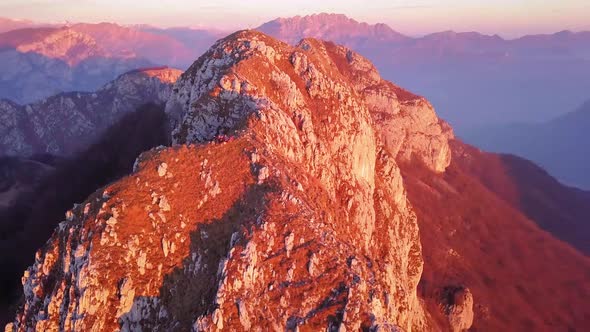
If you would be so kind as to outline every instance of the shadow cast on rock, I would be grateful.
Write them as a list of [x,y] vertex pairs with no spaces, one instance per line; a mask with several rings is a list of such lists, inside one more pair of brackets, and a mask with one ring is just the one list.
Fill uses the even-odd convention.
[[207,220],[197,225],[190,235],[191,242],[189,255],[184,259],[181,265],[165,277],[157,297],[151,297],[139,296],[135,298],[131,310],[118,319],[122,330],[183,331],[190,330],[197,318],[213,313],[217,307],[216,300],[220,283],[223,279],[225,274],[224,267],[231,249],[239,237],[248,237],[252,226],[256,223],[257,217],[264,213],[265,207],[265,194],[270,188],[265,185],[253,185],[248,187],[240,199],[219,219]]

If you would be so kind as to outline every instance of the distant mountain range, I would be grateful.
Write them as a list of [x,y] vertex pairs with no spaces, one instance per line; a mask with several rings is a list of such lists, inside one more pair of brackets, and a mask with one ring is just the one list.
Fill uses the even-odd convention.
[[[20,103],[34,102],[63,91],[93,91],[122,74],[134,69],[159,65],[166,65],[179,68],[185,68],[219,37],[219,32],[207,32],[202,30],[184,29],[160,29],[149,27],[125,27],[109,23],[81,24],[58,27],[28,27],[0,33],[0,98],[5,98]],[[10,26],[19,26],[12,22]]]
[[549,121],[537,124],[513,124],[501,126],[482,126],[466,132],[465,139],[488,151],[511,153],[527,158],[542,166],[564,183],[577,186],[581,188],[590,189],[590,156],[587,152],[588,148],[588,135],[590,127],[590,99],[574,111]]
[[304,38],[316,38],[335,42],[339,44],[346,44],[351,47],[367,47],[371,48],[384,43],[391,43],[396,44],[410,41],[412,38],[404,35],[381,23],[373,25],[359,22],[344,15],[336,14],[316,14],[302,17],[298,16],[290,18],[279,18],[263,24],[256,29],[291,44],[297,43]]
[[[279,18],[261,25],[258,30],[292,44],[307,36],[327,40],[347,46],[373,61],[383,77],[395,81],[413,91],[428,98],[441,116],[452,124],[457,134],[468,142],[498,151],[516,152],[539,162],[555,175],[571,184],[582,185],[574,180],[580,178],[561,175],[572,171],[551,167],[523,149],[498,149],[473,133],[473,128],[502,128],[511,123],[537,123],[550,120],[565,114],[564,110],[573,109],[587,99],[590,82],[590,32],[574,32],[566,31],[545,35],[532,35],[509,40],[496,35],[491,36],[473,32],[458,33],[453,31],[439,32],[416,38],[404,35],[383,24],[366,24],[338,14],[319,14],[301,17]],[[32,21],[0,20],[0,30],[18,29],[0,34],[0,98],[6,98],[21,104],[34,102],[63,91],[93,91],[127,71],[158,64],[184,69],[207,48],[226,33],[217,30],[182,28],[163,29],[147,25],[125,26],[110,23],[88,24],[82,23],[59,27],[36,26]]]
[[33,22],[29,20],[17,20],[6,18],[0,17],[0,33],[4,32],[23,28],[27,28],[36,26],[37,25]]
[[123,73],[141,67],[152,66],[151,62],[144,58],[130,57],[112,57],[92,38],[68,28],[27,28],[0,34],[0,98],[5,98],[21,103],[37,101],[55,94],[66,91],[92,91]]
[[[338,14],[318,14],[301,17],[279,18],[261,25],[258,30],[292,44],[305,37],[313,37],[345,45],[366,56],[374,62],[384,77],[393,80],[430,99],[440,114],[454,126],[460,136],[467,127],[492,123],[527,122],[534,120],[548,120],[562,114],[559,110],[574,108],[587,98],[586,86],[590,86],[590,32],[561,32],[549,35],[532,35],[510,40],[473,32],[460,33],[449,31],[436,33],[416,38],[399,33],[385,24],[366,24]],[[130,69],[154,65],[164,65],[184,69],[207,48],[227,33],[219,30],[182,28],[163,29],[147,25],[125,26],[110,23],[88,24],[74,24],[66,27],[32,28],[33,22],[4,19],[0,23],[0,31],[23,27],[28,29],[0,35],[0,98],[7,98],[19,102],[31,102],[62,91],[81,90],[92,91]]]
[[0,156],[30,157],[41,154],[50,154],[58,156],[70,156],[89,146],[108,128],[115,124],[123,117],[145,103],[164,104],[172,91],[172,85],[181,74],[180,70],[165,68],[147,68],[126,73],[94,92],[73,92],[61,93],[38,102],[22,105],[6,100],[0,99]]
[[[5,330],[178,330],[214,331],[218,330],[407,331],[574,331],[588,326],[589,263],[587,242],[590,193],[563,186],[533,164],[517,158],[486,153],[455,139],[452,128],[437,116],[429,101],[383,79],[371,62],[348,48],[309,38],[294,47],[256,31],[241,31],[224,38],[191,65],[172,86],[162,84],[167,106],[148,105],[126,113],[81,153],[61,162],[37,166],[42,180],[17,197],[16,209],[0,210],[0,319],[9,322]],[[54,107],[31,113],[55,113],[38,121],[51,130],[65,118],[63,128],[88,128],[67,117],[110,114],[108,106],[97,112],[83,112],[95,97],[67,94],[48,99],[57,107],[80,100],[80,106],[56,113]],[[105,105],[130,105],[158,94],[147,79],[136,85],[116,81],[104,88],[122,98],[106,99]],[[10,194],[21,182],[20,168],[37,160],[10,160],[5,160],[3,187]],[[142,70],[127,75],[151,76]],[[176,80],[173,71],[163,83]],[[162,78],[161,68],[153,75]]]

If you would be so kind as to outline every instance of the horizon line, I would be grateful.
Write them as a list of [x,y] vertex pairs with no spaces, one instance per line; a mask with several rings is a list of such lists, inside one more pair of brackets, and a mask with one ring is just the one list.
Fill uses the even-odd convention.
[[384,25],[396,32],[411,38],[420,38],[436,34],[447,33],[465,34],[470,33],[476,33],[483,36],[490,37],[498,37],[507,41],[520,39],[529,36],[549,36],[564,33],[572,33],[574,34],[590,32],[590,28],[577,30],[577,29],[550,30],[553,32],[527,33],[518,33],[510,34],[495,32],[497,33],[487,33],[476,30],[465,30],[459,31],[452,29],[440,30],[426,33],[416,34],[406,33],[396,29],[389,24],[384,22],[369,22],[362,20],[358,20],[352,17],[342,13],[328,12],[319,12],[310,14],[289,16],[285,17],[280,16],[267,20],[253,28],[249,27],[225,28],[202,24],[194,25],[173,25],[159,24],[137,23],[125,23],[114,21],[104,21],[100,20],[92,21],[57,20],[53,21],[38,21],[28,18],[21,17],[17,18],[0,15],[0,19],[8,19],[16,22],[29,23],[33,26],[19,28],[8,30],[1,33],[29,28],[54,27],[66,27],[70,25],[81,24],[111,24],[123,27],[134,28],[142,26],[160,29],[181,29],[204,30],[230,34],[237,31],[246,30],[254,30],[265,24],[281,19],[303,18],[312,16],[327,15],[340,15],[361,24],[367,24],[371,26],[380,25]]

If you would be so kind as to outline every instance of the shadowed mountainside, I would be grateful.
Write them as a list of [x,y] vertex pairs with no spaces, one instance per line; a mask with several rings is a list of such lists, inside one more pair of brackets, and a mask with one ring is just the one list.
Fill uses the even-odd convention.
[[[590,276],[590,259],[538,227],[553,228],[557,235],[573,242],[589,235],[588,219],[571,220],[569,212],[563,211],[547,215],[542,214],[558,208],[567,208],[560,198],[556,199],[551,187],[543,187],[543,182],[555,181],[545,173],[540,176],[528,172],[536,166],[526,163],[522,168],[527,170],[520,174],[509,173],[514,161],[482,152],[455,141],[452,145],[453,160],[446,172],[440,175],[434,174],[417,163],[402,165],[402,171],[409,198],[417,212],[424,258],[424,271],[418,290],[426,301],[427,307],[436,308],[445,296],[445,289],[468,287],[473,296],[474,321],[470,331],[493,331],[580,330],[590,323],[586,304],[590,289],[587,281]],[[578,217],[588,216],[588,196],[585,205],[578,205]],[[529,198],[531,185],[528,181],[538,181],[537,197]],[[538,209],[538,213],[529,215],[531,207]],[[587,242],[577,244],[583,249],[587,249]],[[519,200],[514,202],[512,194]],[[516,191],[504,192],[509,188]],[[580,208],[586,210],[580,215]]]
[[107,128],[111,126],[127,113],[135,111],[138,106],[147,102],[165,103],[172,90],[172,85],[181,74],[179,70],[164,67],[157,68],[144,68],[126,73],[105,85],[95,92],[78,92],[62,93],[34,103],[22,106],[6,100],[0,100],[0,154],[22,157],[27,157],[31,155],[48,153],[53,155],[68,156],[85,148],[96,141]]
[[[76,155],[66,159],[55,161],[51,165],[52,169],[44,172],[36,182],[30,184],[28,190],[15,198],[16,202],[10,208],[0,208],[0,265],[3,272],[0,282],[0,310],[2,323],[6,323],[13,315],[19,294],[20,278],[22,272],[33,261],[36,250],[42,246],[60,221],[64,220],[64,214],[75,202],[81,202],[90,194],[99,188],[130,173],[137,156],[142,152],[157,146],[167,144],[169,140],[169,131],[162,105],[149,104],[140,107],[134,112],[127,114],[103,134],[98,142]],[[2,167],[11,168],[4,161]]]
[[543,229],[565,242],[569,243],[583,253],[590,254],[590,192],[581,190],[563,185],[541,168],[529,161],[512,155],[486,153],[455,140],[453,144],[453,160],[462,171],[476,178],[488,189],[514,208],[520,211]]

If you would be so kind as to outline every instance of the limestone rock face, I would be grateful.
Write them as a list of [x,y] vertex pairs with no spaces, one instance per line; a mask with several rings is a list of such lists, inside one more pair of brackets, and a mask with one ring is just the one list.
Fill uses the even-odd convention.
[[172,85],[180,75],[180,71],[167,68],[154,68],[152,69],[138,70],[122,75],[116,80],[107,84],[97,91],[92,93],[77,92],[60,94],[35,103],[22,106],[6,100],[0,100],[0,155],[28,156],[38,153],[47,153],[59,155],[69,155],[90,144],[106,129],[126,114],[135,110],[139,106],[148,102],[164,104],[172,91]]
[[381,78],[373,64],[361,56],[343,47],[336,46],[328,43],[327,48],[339,57],[347,59],[346,63],[338,62],[340,71],[348,71],[353,80],[354,88],[365,100],[386,148],[400,161],[410,161],[415,158],[421,161],[430,169],[438,173],[443,172],[451,163],[451,151],[448,141],[454,138],[452,128],[442,120],[437,117],[431,104],[424,98],[413,94]]
[[[448,137],[428,103],[382,80],[372,66],[361,57],[341,47],[310,39],[293,48],[258,32],[241,31],[218,42],[177,80],[166,107],[173,126],[174,147],[151,150],[138,158],[135,173],[105,188],[71,211],[23,277],[25,300],[9,330],[45,329],[52,330],[184,330],[205,331],[230,330],[331,330],[420,331],[436,328],[418,300],[416,289],[423,267],[417,220],[405,191],[397,160],[416,157],[434,170],[443,171],[449,158],[445,150]],[[395,131],[406,133],[403,137],[394,136]]]
[[[168,103],[167,111],[178,125],[174,136],[176,142],[203,141],[239,128],[238,124],[251,114],[266,108],[282,107],[291,111],[291,117],[298,117],[294,124],[301,126],[301,132],[312,120],[309,108],[315,108],[306,103],[305,96],[327,100],[333,104],[343,103],[346,108],[350,102],[346,93],[353,93],[358,104],[351,107],[362,107],[367,109],[374,127],[388,152],[399,160],[408,161],[415,157],[436,172],[443,172],[452,160],[448,141],[454,137],[451,127],[437,117],[432,106],[427,100],[402,89],[381,78],[373,65],[363,57],[341,46],[310,39],[303,41],[293,49],[283,44],[279,51],[259,40],[233,45],[225,49],[226,45],[216,45],[184,74],[175,87],[175,92]],[[267,68],[268,73],[257,75],[251,70],[256,64]],[[336,118],[329,116],[325,119],[330,123]],[[243,65],[245,58],[252,66]],[[237,59],[240,65],[233,67]],[[216,95],[208,94],[213,89]]]
[[446,289],[445,298],[443,302],[444,310],[450,325],[451,331],[456,332],[460,332],[468,330],[472,326],[474,317],[473,305],[474,303],[473,296],[470,290],[464,287],[451,287]]

